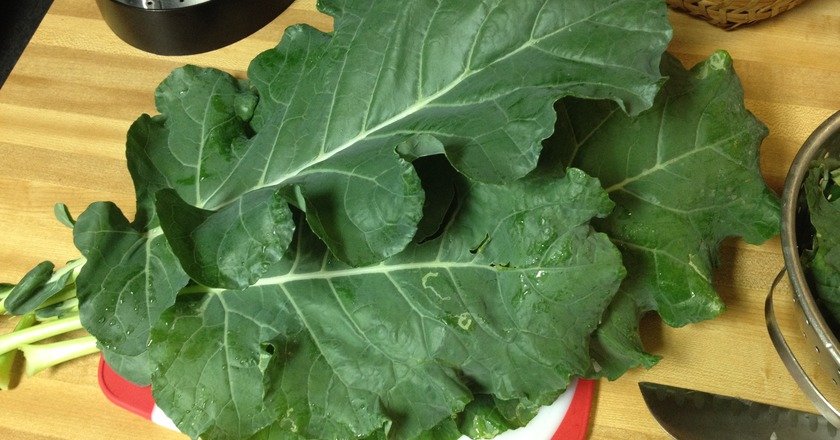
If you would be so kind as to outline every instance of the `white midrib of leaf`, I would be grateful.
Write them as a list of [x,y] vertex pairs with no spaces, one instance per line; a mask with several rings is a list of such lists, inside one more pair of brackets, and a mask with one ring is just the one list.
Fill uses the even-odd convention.
[[[195,199],[199,204],[203,205],[207,202],[201,198],[201,178],[204,161],[203,160],[204,151],[209,135],[216,128],[207,129],[207,118],[209,114],[209,109],[213,101],[212,99],[208,99],[203,114],[203,120],[201,123],[201,140],[199,144],[199,148],[197,154],[197,160],[194,180],[195,192]],[[214,95],[222,80],[222,77],[218,77],[214,83],[210,93],[211,97]]]
[[146,316],[150,318],[153,316],[152,309],[152,301],[150,301],[155,292],[151,291],[152,281],[152,273],[151,268],[152,264],[151,260],[152,256],[152,245],[155,238],[163,234],[163,230],[159,227],[151,230],[147,233],[147,239],[145,245],[145,260],[144,283],[143,287],[146,298],[145,304],[146,308]]
[[[230,313],[225,313],[223,329],[222,335],[223,339],[221,349],[224,353],[226,364],[231,366],[234,365],[231,356],[231,345],[228,339],[231,332],[231,327],[229,320]],[[228,384],[228,388],[230,392],[230,402],[234,407],[238,415],[240,414],[240,410],[236,395],[238,394],[238,389],[235,385],[232,373],[233,368],[227,368],[222,370],[226,377]],[[218,295],[218,299],[225,310],[230,310],[223,295]]]
[[[362,141],[369,138],[374,134],[431,106],[432,103],[447,94],[466,80],[492,66],[536,46],[547,39],[551,38],[573,26],[591,19],[596,16],[601,14],[623,2],[616,2],[589,15],[567,24],[538,38],[532,37],[516,49],[494,60],[480,69],[467,69],[445,87],[430,95],[417,101],[399,113],[372,127],[363,130],[355,136],[342,144],[328,151],[322,146],[320,151],[325,151],[299,167],[280,176],[270,181],[265,180],[269,163],[267,162],[259,182],[248,191],[281,185],[297,177],[308,168],[312,167],[324,162],[350,148]],[[233,174],[231,173],[221,182],[216,190],[205,198],[205,202],[212,199],[215,195],[227,182]],[[224,201],[218,205],[219,208],[231,203],[236,199]],[[472,60],[473,50],[469,55],[469,59]],[[473,41],[473,49],[475,48],[477,41]]]
[[[297,281],[306,281],[318,279],[329,279],[347,277],[352,277],[375,274],[388,274],[393,272],[415,270],[439,270],[462,269],[471,269],[494,270],[489,264],[480,264],[469,262],[452,262],[431,261],[427,262],[396,264],[383,264],[354,268],[297,273],[292,273],[271,277],[262,278],[254,284],[255,287],[262,286],[280,285]],[[505,270],[513,271],[517,269],[506,268]]]
[[436,260],[423,262],[394,264],[384,264],[335,270],[324,270],[296,273],[291,273],[259,279],[252,287],[260,287],[280,285],[297,281],[326,280],[337,278],[352,277],[381,274],[386,276],[395,272],[419,270],[431,273],[438,271],[451,272],[452,269],[458,270],[471,269],[483,270],[495,272],[526,273],[526,274],[539,273],[540,277],[543,273],[571,271],[578,270],[580,266],[575,265],[554,267],[539,267],[535,266],[509,267],[487,263],[465,262],[449,262]]
[[611,241],[616,244],[622,246],[635,249],[639,251],[646,252],[654,256],[660,255],[664,256],[673,261],[673,264],[678,265],[685,265],[689,267],[702,279],[708,283],[712,282],[709,276],[702,271],[693,260],[689,260],[687,264],[684,260],[661,249],[657,249],[633,242],[615,238],[611,238]]
[[611,193],[623,189],[628,185],[655,173],[666,169],[670,166],[687,159],[693,155],[709,151],[714,152],[728,160],[734,161],[716,148],[744,134],[747,130],[746,128],[731,135],[706,145],[696,147],[688,151],[673,157],[663,162],[658,162],[653,166],[633,176],[628,177],[617,183],[606,188],[607,193]]

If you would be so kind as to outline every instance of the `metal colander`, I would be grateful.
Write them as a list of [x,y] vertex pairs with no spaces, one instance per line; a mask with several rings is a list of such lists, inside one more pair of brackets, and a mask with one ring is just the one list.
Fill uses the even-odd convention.
[[802,250],[809,246],[813,238],[803,187],[803,183],[813,161],[827,156],[840,157],[840,112],[837,112],[818,127],[806,141],[796,156],[786,178],[782,199],[781,241],[785,267],[775,280],[766,301],[765,314],[771,339],[782,360],[794,379],[823,416],[836,427],[840,428],[840,413],[818,388],[805,371],[786,342],[777,323],[773,307],[773,293],[786,274],[793,288],[796,316],[803,333],[818,360],[819,365],[829,374],[835,386],[840,385],[840,350],[837,337],[829,326],[809,286],[800,256]]

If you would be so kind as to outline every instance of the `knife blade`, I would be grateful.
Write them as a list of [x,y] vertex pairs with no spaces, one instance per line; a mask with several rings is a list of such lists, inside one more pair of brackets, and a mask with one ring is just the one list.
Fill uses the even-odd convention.
[[666,431],[678,440],[736,440],[758,439],[771,440],[825,440],[840,439],[840,432],[823,417],[819,415],[726,396],[641,381],[639,385],[644,401],[655,418]]

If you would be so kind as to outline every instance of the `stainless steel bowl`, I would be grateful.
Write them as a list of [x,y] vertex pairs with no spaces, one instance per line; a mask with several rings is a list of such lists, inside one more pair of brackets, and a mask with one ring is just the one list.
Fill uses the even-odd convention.
[[184,55],[210,51],[235,42],[257,31],[275,18],[291,4],[293,0],[97,0],[97,4],[104,19],[115,34],[130,45],[145,51],[161,55]]
[[801,250],[810,245],[813,235],[804,194],[803,183],[813,161],[828,155],[840,158],[840,112],[837,112],[820,125],[805,142],[794,159],[786,178],[782,199],[781,241],[785,267],[774,282],[765,304],[765,314],[769,333],[774,345],[787,368],[799,386],[814,404],[817,410],[835,426],[840,428],[840,413],[816,386],[796,358],[786,341],[777,323],[773,307],[773,292],[786,274],[793,288],[796,314],[800,326],[820,365],[830,376],[835,386],[840,385],[840,350],[837,337],[828,325],[808,284],[805,272],[800,258]]

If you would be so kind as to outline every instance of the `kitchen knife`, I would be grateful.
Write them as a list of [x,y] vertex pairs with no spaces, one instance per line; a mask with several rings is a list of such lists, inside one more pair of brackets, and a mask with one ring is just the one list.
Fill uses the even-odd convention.
[[761,439],[766,440],[817,440],[840,439],[840,432],[822,416],[741,399],[653,383],[641,382],[639,386],[646,405],[662,427],[677,440],[735,440]]

